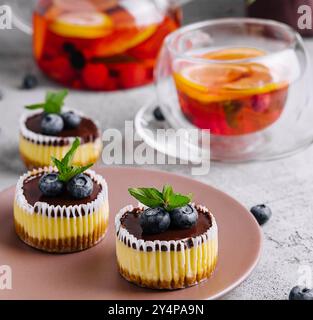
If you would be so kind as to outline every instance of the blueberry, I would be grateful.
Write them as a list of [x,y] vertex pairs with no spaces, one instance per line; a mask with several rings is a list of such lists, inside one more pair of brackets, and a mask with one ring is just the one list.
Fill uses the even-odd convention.
[[194,226],[196,223],[198,219],[198,213],[196,209],[191,205],[186,205],[186,206],[172,210],[170,213],[171,221],[171,225],[173,228],[184,229],[188,229]]
[[39,188],[43,195],[50,197],[55,197],[59,195],[63,192],[64,188],[64,186],[63,182],[58,179],[58,174],[56,173],[49,173],[42,176],[39,181]]
[[56,114],[46,114],[43,118],[41,122],[41,129],[43,134],[48,135],[56,135],[62,131],[64,127],[64,122],[61,116],[60,116]]
[[159,121],[165,121],[165,118],[160,107],[156,107],[153,112],[153,114],[156,120]]
[[259,224],[259,225],[263,225],[271,218],[272,214],[272,213],[271,209],[267,206],[263,204],[259,205],[257,205],[251,208],[251,213],[252,213]]
[[84,56],[80,51],[76,50],[70,53],[70,61],[72,65],[72,67],[79,70],[84,68],[86,64],[86,60]]
[[85,174],[79,174],[71,179],[68,183],[67,186],[67,190],[71,195],[72,196],[77,199],[81,199],[89,197],[92,194],[93,190],[93,182],[91,178]]
[[144,211],[140,216],[140,224],[142,229],[144,233],[151,234],[155,234],[164,232],[169,228],[170,224],[170,216],[168,212],[166,212],[163,208],[157,207],[159,208],[149,208]]
[[78,114],[73,112],[74,111],[68,111],[70,112],[66,112],[61,115],[63,119],[65,128],[70,129],[72,129],[77,128],[80,124],[82,119],[81,118]]
[[297,286],[291,290],[289,297],[289,300],[313,300],[313,289],[308,289],[303,287]]
[[24,78],[22,84],[22,88],[25,89],[32,89],[38,86],[38,80],[36,76],[32,74],[27,74]]
[[63,48],[65,52],[70,53],[75,52],[76,50],[75,45],[69,42],[65,42],[63,45]]

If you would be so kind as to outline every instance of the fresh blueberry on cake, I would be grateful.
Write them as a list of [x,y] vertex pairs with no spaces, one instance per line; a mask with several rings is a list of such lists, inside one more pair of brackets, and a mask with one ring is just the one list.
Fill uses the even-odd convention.
[[31,169],[51,165],[51,157],[62,157],[67,153],[76,137],[80,139],[81,144],[73,160],[73,164],[83,166],[89,163],[95,163],[100,157],[102,150],[102,145],[99,129],[93,120],[77,111],[64,109],[64,101],[68,94],[68,90],[63,90],[58,92],[49,92],[46,94],[45,101],[37,104],[26,106],[26,109],[31,111],[21,117],[20,124],[20,141],[19,146],[21,156],[27,168]]
[[47,167],[36,169],[27,173],[20,178],[17,184],[14,205],[14,219],[16,232],[22,241],[30,246],[47,252],[60,253],[73,252],[87,249],[95,245],[103,239],[108,225],[109,213],[107,184],[102,176],[89,169],[92,165],[78,166],[73,164],[73,160],[80,146],[80,141],[77,137],[69,151],[62,159],[52,158],[54,167]]
[[121,275],[127,280],[140,286],[156,289],[177,289],[192,286],[208,279],[214,271],[216,266],[218,253],[218,230],[214,216],[206,207],[191,203],[192,196],[175,193],[170,185],[164,185],[162,192],[155,188],[129,188],[129,193],[141,203],[137,207],[127,206],[118,213],[115,220],[116,232],[116,251],[118,267]]

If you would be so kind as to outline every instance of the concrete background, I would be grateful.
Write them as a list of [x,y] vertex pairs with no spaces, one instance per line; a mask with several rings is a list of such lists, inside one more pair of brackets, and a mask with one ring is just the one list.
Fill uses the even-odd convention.
[[[302,266],[308,266],[313,267],[313,214],[312,210],[313,178],[312,162],[313,156],[313,149],[310,148],[292,157],[272,162],[227,165],[229,164],[214,163],[208,176],[197,178],[228,193],[238,199],[248,208],[256,204],[265,203],[272,208],[274,215],[270,222],[263,228],[264,234],[264,244],[263,253],[260,263],[250,278],[224,299],[287,299],[290,290],[296,283],[299,276],[298,269]],[[24,105],[42,99],[45,90],[54,86],[39,73],[34,65],[31,54],[31,42],[29,38],[18,31],[0,31],[0,88],[3,94],[3,98],[0,102],[0,190],[16,183],[19,176],[25,170],[18,157],[18,119],[23,110]],[[152,86],[133,90],[109,94],[97,93],[71,92],[68,103],[98,119],[103,128],[116,128],[120,129],[124,127],[124,120],[132,120],[138,110],[144,102],[155,98],[154,88]],[[242,1],[236,0],[195,0],[195,4],[186,6],[186,16],[188,21],[219,16],[242,15],[243,11]],[[19,89],[22,77],[30,69],[37,73],[41,84],[37,89],[29,91],[23,91]],[[156,168],[181,174],[189,175],[191,169],[187,166],[163,166]],[[313,58],[312,41],[307,39],[306,43]]]

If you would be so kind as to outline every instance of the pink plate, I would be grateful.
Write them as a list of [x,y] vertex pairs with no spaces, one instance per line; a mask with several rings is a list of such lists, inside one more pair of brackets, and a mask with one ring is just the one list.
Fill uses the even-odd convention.
[[[15,234],[13,226],[13,206],[14,188],[8,189],[0,194],[1,211],[0,216],[0,265],[9,265],[12,269],[12,290],[0,290],[0,299],[122,299],[133,300],[156,299],[215,299],[225,294],[237,286],[248,277],[256,265],[260,255],[262,239],[260,228],[251,214],[238,202],[224,193],[206,185],[185,177],[164,172],[130,168],[103,168],[96,170],[105,177],[108,183],[111,213],[109,230],[104,240],[94,248],[79,253],[63,255],[46,254],[31,248],[21,242]],[[217,219],[219,230],[219,259],[216,272],[211,279],[199,285],[187,289],[172,291],[158,291],[141,288],[129,283],[120,276],[116,267],[114,229],[114,217],[120,208],[130,203],[137,204],[128,194],[127,187],[154,186],[160,188],[167,183],[171,184],[177,192],[186,193],[193,193],[195,202],[208,206]]]

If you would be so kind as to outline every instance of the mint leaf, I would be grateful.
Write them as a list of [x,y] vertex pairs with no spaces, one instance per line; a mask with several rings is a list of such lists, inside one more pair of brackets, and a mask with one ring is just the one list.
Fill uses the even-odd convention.
[[76,138],[67,154],[65,156],[62,160],[62,164],[66,167],[70,166],[73,160],[75,153],[79,147],[80,145],[80,140],[77,138]]
[[64,166],[63,166],[62,162],[57,159],[53,157],[52,156],[52,161],[53,163],[57,168],[59,172],[63,171],[64,170]]
[[169,201],[165,209],[168,211],[172,211],[173,209],[183,207],[187,205],[191,202],[192,196],[193,195],[189,195],[185,196],[178,193],[174,194],[172,194],[169,199]]
[[47,92],[46,96],[46,100],[44,109],[46,113],[54,113],[58,114],[61,113],[62,108],[64,104],[64,100],[65,98],[68,94],[68,90],[62,90],[62,91],[54,93],[52,92]]
[[29,105],[25,107],[26,109],[31,110],[44,109],[45,104],[35,104],[33,105]]
[[170,201],[170,197],[173,193],[173,190],[172,186],[168,185],[166,185],[163,187],[162,196],[163,194],[163,198],[166,204]]
[[143,204],[151,208],[155,208],[161,206],[163,206],[164,203],[162,195],[157,189],[151,188],[129,188],[128,190],[131,195]]
[[65,169],[67,170],[62,170],[62,172],[59,171],[59,180],[64,182],[68,182],[70,180],[74,177],[84,172],[92,166],[94,164],[91,164],[86,166],[80,167],[72,167]]
[[162,193],[155,188],[132,188],[128,189],[130,194],[139,201],[143,204],[151,208],[162,207],[167,211],[171,211],[176,208],[183,207],[190,203],[193,195],[183,195],[178,193],[174,193],[172,186],[168,185],[164,185]]
[[68,90],[65,89],[58,92],[47,92],[46,95],[45,102],[43,103],[31,105],[26,106],[26,109],[32,110],[43,109],[45,113],[49,113],[60,114],[63,106],[65,97],[68,95]]
[[67,182],[73,178],[74,177],[84,172],[92,166],[94,164],[90,164],[85,166],[73,166],[72,163],[75,153],[80,145],[80,139],[76,138],[67,154],[65,156],[62,160],[57,159],[53,157],[52,156],[52,161],[55,166],[57,167],[59,174],[59,180],[63,182]]

